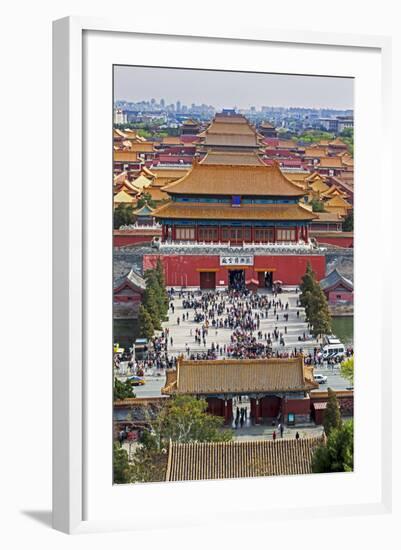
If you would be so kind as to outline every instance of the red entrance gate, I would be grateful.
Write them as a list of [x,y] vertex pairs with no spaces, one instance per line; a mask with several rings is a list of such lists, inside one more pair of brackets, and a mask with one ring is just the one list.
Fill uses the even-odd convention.
[[216,287],[216,273],[214,272],[200,272],[200,289],[215,289]]

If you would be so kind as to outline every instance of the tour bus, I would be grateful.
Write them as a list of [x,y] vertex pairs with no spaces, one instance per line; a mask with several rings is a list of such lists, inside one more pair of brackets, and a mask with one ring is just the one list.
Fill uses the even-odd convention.
[[148,340],[145,338],[137,338],[133,346],[134,354],[136,360],[146,360],[148,355]]
[[333,336],[325,337],[325,344],[322,349],[323,355],[323,360],[327,360],[339,357],[339,358],[343,358],[346,352],[345,347],[337,337]]

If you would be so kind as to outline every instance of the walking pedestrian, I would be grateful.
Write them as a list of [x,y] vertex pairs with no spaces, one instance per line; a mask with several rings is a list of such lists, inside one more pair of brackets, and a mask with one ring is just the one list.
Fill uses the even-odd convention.
[[276,438],[276,431],[274,430],[272,434],[272,438],[275,442]]
[[300,436],[298,432],[298,430],[295,435],[295,439],[298,440],[299,440]]

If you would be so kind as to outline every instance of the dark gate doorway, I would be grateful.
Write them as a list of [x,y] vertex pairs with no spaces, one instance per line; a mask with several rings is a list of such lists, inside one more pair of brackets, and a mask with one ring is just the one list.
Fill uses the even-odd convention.
[[272,289],[273,285],[273,272],[269,271],[265,272],[259,270],[258,275],[259,288],[265,288]]
[[229,270],[229,289],[240,290],[244,290],[245,288],[245,271],[244,269],[241,269],[237,270]]
[[216,287],[216,273],[214,272],[200,272],[200,289],[215,289]]

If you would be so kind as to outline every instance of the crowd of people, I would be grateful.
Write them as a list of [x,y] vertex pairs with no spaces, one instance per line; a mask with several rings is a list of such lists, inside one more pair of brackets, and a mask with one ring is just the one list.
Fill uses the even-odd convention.
[[[320,346],[305,350],[301,344],[290,348],[287,343],[289,320],[304,321],[304,315],[298,301],[290,307],[289,300],[282,299],[278,291],[269,294],[255,293],[244,288],[238,289],[232,288],[226,291],[169,291],[169,308],[171,316],[175,317],[177,326],[185,323],[189,328],[188,340],[185,344],[185,355],[188,360],[211,360],[225,358],[245,359],[278,357],[282,358],[295,357],[300,354],[304,355],[306,364],[320,367],[325,363],[334,366],[342,360],[338,357],[324,361]],[[149,369],[163,370],[175,366],[177,353],[172,353],[174,346],[174,338],[167,327],[149,343],[147,352],[143,359],[135,359],[132,349],[130,357],[115,358],[115,366],[118,371],[120,360],[128,361],[128,372],[141,376]],[[297,339],[298,342],[312,342],[312,338],[307,327]],[[230,331],[229,342],[222,343],[218,331]],[[270,330],[262,330],[260,321],[268,319],[272,321]],[[176,296],[181,302],[183,311],[176,317]],[[347,348],[346,356],[354,354],[352,348]]]

